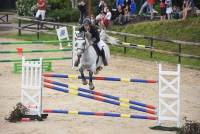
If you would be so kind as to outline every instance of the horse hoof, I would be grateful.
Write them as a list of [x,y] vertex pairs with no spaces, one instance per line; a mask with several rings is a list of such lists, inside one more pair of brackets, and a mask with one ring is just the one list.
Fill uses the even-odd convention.
[[97,74],[104,68],[100,66],[98,67],[97,68],[95,74]]
[[85,85],[89,84],[88,83],[87,80],[82,80],[82,84]]
[[93,86],[88,88],[91,90],[94,90],[96,88]]

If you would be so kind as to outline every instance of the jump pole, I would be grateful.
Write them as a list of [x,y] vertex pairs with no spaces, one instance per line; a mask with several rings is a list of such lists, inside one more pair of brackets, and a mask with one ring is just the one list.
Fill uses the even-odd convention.
[[[68,49],[56,50],[23,50],[23,53],[32,53],[45,52],[55,52],[68,51],[72,51],[72,49],[70,48],[66,48]],[[7,54],[14,53],[18,53],[18,51],[0,51],[0,54],[6,54],[9,53]]]
[[[43,58],[44,61],[48,61],[57,60],[65,60],[72,59],[72,57],[62,57],[58,58]],[[19,59],[11,59],[13,60],[7,59],[9,60],[0,60],[0,62],[20,62],[23,60]],[[34,59],[25,59],[28,61],[37,61],[40,59],[36,58],[32,58]]]
[[[138,79],[134,79],[130,78],[132,79],[127,78],[111,77],[105,77],[99,76],[95,76],[91,79],[95,80],[99,80],[110,81],[117,81],[126,82],[130,82],[145,83],[157,83],[157,81],[155,80],[150,80]],[[43,74],[44,77],[51,77],[64,78],[77,79],[81,79],[83,78],[79,75],[80,76],[76,75],[72,75],[58,74]],[[86,79],[89,79],[89,76],[85,76]]]
[[44,83],[44,87],[58,91],[71,94],[74,95],[80,96],[85,98],[92,99],[98,101],[107,103],[123,107],[136,110],[139,111],[151,114],[155,114],[154,115],[157,113],[155,111],[139,107],[138,107],[131,105],[124,104],[119,102],[107,99],[101,97],[95,96],[88,94],[86,94],[76,91],[61,87],[59,87],[52,85]]
[[60,110],[44,109],[43,112],[46,113],[57,113],[66,114],[79,115],[94,116],[101,116],[114,117],[129,118],[144,119],[153,120],[157,120],[157,117],[151,116],[134,115],[128,114],[112,113],[110,112],[96,112],[80,111],[74,111],[64,110]]
[[0,42],[0,45],[16,45],[20,44],[22,45],[37,44],[47,44],[62,43],[72,43],[72,41],[70,40],[63,40],[59,41],[57,40],[53,40],[51,41],[22,41],[8,42]]
[[93,94],[94,95],[103,97],[111,99],[116,100],[123,103],[127,103],[139,106],[144,107],[151,109],[157,109],[154,106],[147,104],[142,103],[137,101],[131,100],[125,98],[121,98],[116,96],[111,95],[99,92],[87,89],[74,86],[67,84],[65,84],[63,83],[50,80],[44,78],[44,82],[55,85],[65,87],[67,88],[76,90],[81,91],[85,93]]

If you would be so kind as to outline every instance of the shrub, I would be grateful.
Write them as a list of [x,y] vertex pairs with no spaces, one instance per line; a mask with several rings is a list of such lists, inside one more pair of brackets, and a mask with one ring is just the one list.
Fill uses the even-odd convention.
[[17,14],[21,16],[32,16],[33,15],[33,11],[30,9],[34,9],[32,8],[35,4],[36,6],[36,0],[17,0],[16,2],[16,6]]
[[76,9],[66,10],[68,9],[57,9],[53,10],[50,10],[52,11],[48,13],[49,17],[55,18],[57,20],[61,22],[69,22],[74,21],[72,22],[77,21],[78,21],[79,15],[79,11]]

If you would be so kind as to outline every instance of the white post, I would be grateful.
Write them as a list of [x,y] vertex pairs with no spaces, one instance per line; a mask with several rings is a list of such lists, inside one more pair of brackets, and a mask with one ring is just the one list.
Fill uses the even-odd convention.
[[161,125],[162,121],[172,121],[176,122],[177,127],[180,127],[180,64],[177,65],[177,71],[163,71],[162,66],[163,65],[159,64],[159,99],[158,120],[158,124]]
[[23,105],[28,107],[30,111],[26,114],[29,115],[37,115],[41,117],[42,109],[42,72],[42,59],[41,57],[39,61],[26,61],[24,57],[22,57],[22,71],[21,92],[21,101]]
[[74,68],[74,64],[75,52],[75,32],[76,28],[77,27],[73,26],[72,39],[73,37],[72,42],[72,70]]

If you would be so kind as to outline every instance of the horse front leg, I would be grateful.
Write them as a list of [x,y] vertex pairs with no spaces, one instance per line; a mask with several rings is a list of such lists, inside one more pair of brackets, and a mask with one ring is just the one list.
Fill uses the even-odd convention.
[[81,68],[80,66],[79,71],[81,74],[82,79],[82,83],[83,85],[87,85],[88,83],[84,75],[84,71],[82,66]]
[[94,90],[95,87],[94,86],[92,81],[93,73],[92,71],[89,71],[89,86],[90,90]]

